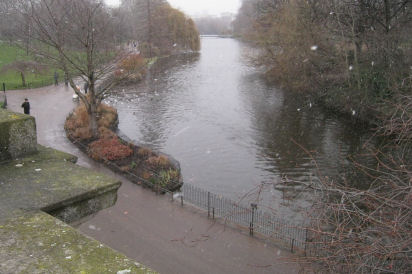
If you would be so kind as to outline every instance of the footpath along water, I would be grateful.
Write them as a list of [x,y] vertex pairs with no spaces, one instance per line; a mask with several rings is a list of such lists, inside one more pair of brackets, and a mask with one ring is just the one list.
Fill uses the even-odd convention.
[[[118,109],[120,117],[119,129],[130,138],[171,155],[180,161],[185,182],[236,201],[242,201],[247,205],[253,202],[259,204],[259,209],[274,212],[280,217],[290,221],[301,222],[303,218],[302,209],[309,207],[315,197],[312,192],[292,183],[285,186],[284,182],[301,181],[307,183],[317,180],[318,171],[327,176],[335,176],[342,172],[347,161],[346,157],[358,151],[369,136],[363,131],[331,114],[327,114],[305,98],[304,93],[291,95],[275,87],[267,85],[261,77],[262,72],[251,66],[247,56],[254,50],[247,45],[234,39],[214,38],[202,38],[202,48],[200,56],[172,59],[158,64],[151,72],[146,82],[137,85],[118,88],[107,101]],[[321,170],[317,170],[312,158],[296,144],[296,142],[314,155]],[[260,191],[260,185],[264,185],[264,189]]]
[[[78,227],[81,232],[102,242],[131,258],[144,264],[161,273],[298,273],[300,267],[294,262],[295,258],[288,252],[268,243],[262,242],[205,218],[201,213],[197,213],[185,207],[181,208],[179,204],[170,202],[170,198],[157,195],[151,191],[134,184],[118,176],[123,183],[118,194],[118,200],[115,206],[102,211],[83,223]],[[66,139],[63,126],[65,119],[76,103],[72,101],[72,91],[61,84],[58,88],[52,86],[34,90],[14,91],[7,92],[9,109],[22,113],[20,106],[24,98],[29,98],[32,106],[31,113],[36,119],[38,138],[38,142],[43,145],[52,147],[78,156],[80,165],[116,176],[110,170],[90,159]]]

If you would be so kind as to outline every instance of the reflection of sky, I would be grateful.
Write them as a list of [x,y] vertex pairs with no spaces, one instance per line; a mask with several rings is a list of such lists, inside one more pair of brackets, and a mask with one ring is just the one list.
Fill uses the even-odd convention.
[[[232,13],[236,13],[240,6],[240,0],[223,0],[225,1],[217,0],[168,0],[169,3],[174,7],[179,9],[192,16],[195,16],[204,14],[211,15],[218,15],[229,12]],[[119,5],[120,0],[104,0],[110,5]]]

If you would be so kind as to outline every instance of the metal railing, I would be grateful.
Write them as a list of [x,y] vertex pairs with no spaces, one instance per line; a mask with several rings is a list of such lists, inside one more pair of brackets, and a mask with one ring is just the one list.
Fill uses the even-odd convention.
[[[277,244],[289,249],[292,253],[298,251],[307,254],[314,254],[319,245],[308,241],[308,229],[301,225],[295,225],[279,218],[270,213],[259,210],[257,204],[252,203],[249,207],[222,196],[192,185],[184,183],[179,192],[172,192],[134,174],[127,171],[125,173],[132,178],[137,179],[142,184],[153,189],[155,192],[171,195],[172,201],[177,199],[183,207],[185,202],[204,210],[207,211],[209,218],[221,218],[226,222],[230,222],[250,230],[249,233],[252,237],[255,232],[275,240]],[[121,168],[114,163],[106,159],[106,165]],[[155,176],[161,176],[155,172],[157,171],[146,168],[142,168],[152,173]],[[76,144],[83,147],[83,143],[77,142]]]
[[274,239],[293,252],[298,250],[306,253],[308,246],[308,229],[302,226],[294,225],[271,214],[258,209],[256,204],[251,204],[250,207],[237,203],[230,199],[210,192],[195,186],[185,183],[182,188],[182,192],[180,196],[182,205],[184,201],[208,212],[208,218],[214,218],[219,217],[225,220],[249,229],[249,234],[253,236],[255,232]]

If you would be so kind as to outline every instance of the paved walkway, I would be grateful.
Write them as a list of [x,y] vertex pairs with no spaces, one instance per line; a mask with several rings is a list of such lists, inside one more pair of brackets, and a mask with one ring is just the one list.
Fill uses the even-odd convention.
[[204,214],[192,208],[181,208],[178,203],[170,203],[169,197],[159,196],[114,174],[103,166],[91,160],[66,139],[63,127],[66,115],[75,107],[76,103],[72,102],[72,90],[61,85],[25,91],[8,91],[7,96],[10,109],[17,112],[22,112],[20,106],[25,97],[29,98],[32,108],[31,112],[37,121],[38,142],[43,145],[52,147],[79,156],[78,164],[92,169],[101,171],[121,179],[123,184],[119,191],[117,203],[114,207],[101,211],[77,227],[80,231],[106,244],[132,258],[162,273],[298,273],[299,267],[285,258],[292,258],[292,255],[287,252],[205,218]]

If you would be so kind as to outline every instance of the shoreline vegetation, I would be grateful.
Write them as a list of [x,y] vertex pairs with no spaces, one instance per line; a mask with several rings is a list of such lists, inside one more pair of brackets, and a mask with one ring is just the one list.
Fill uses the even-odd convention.
[[99,107],[98,112],[100,117],[98,121],[99,129],[99,135],[97,138],[93,137],[88,127],[88,116],[84,104],[77,107],[67,118],[65,124],[65,129],[68,139],[91,158],[99,162],[101,162],[114,171],[124,176],[136,184],[151,188],[154,191],[164,193],[167,191],[173,192],[179,190],[183,184],[179,163],[167,155],[154,151],[147,147],[134,144],[125,140],[115,133],[118,123],[118,119],[117,110],[103,103]]
[[[80,104],[67,118],[65,124],[65,129],[68,139],[91,158],[99,162],[101,162],[114,171],[124,176],[134,183],[149,188],[158,193],[174,192],[179,190],[183,184],[183,180],[179,162],[174,159],[170,156],[141,145],[135,144],[131,141],[124,138],[117,134],[119,121],[116,109],[103,103],[100,103],[97,112],[98,135],[94,137],[90,129],[90,123],[86,108],[81,101]],[[120,86],[134,84],[143,80],[149,70],[160,60],[167,57],[156,57],[145,59],[139,54],[131,54],[116,65],[117,69],[108,75],[107,82],[113,82],[112,78],[117,79],[116,86]]]
[[360,3],[335,4],[331,1],[325,1],[322,5],[301,0],[289,1],[276,3],[264,0],[244,0],[234,23],[234,36],[254,44],[263,51],[254,61],[266,68],[265,76],[268,81],[274,83],[285,90],[321,104],[326,108],[381,127],[394,113],[394,108],[410,94],[412,87],[412,45],[410,36],[405,34],[412,28],[411,15],[399,0],[385,6]]
[[[360,187],[358,177],[347,176],[342,172],[336,180],[324,176],[317,170],[319,183],[310,183],[311,188],[320,196],[308,212],[311,221],[309,227],[311,241],[316,243],[318,256],[312,258],[308,257],[302,261],[320,264],[324,271],[340,273],[411,273],[412,247],[410,238],[412,218],[411,204],[412,198],[412,50],[412,2],[403,0],[383,1],[378,0],[368,1],[334,1],[330,0],[320,1],[293,0],[287,1],[255,0],[243,0],[233,25],[235,35],[253,43],[261,49],[261,54],[253,61],[266,69],[266,78],[294,96],[299,96],[340,114],[353,117],[357,121],[367,122],[378,142],[374,144],[368,139],[362,146],[362,150],[348,158],[349,168],[361,173],[366,179]],[[315,156],[305,148],[296,143],[315,162]],[[368,165],[362,164],[359,158],[372,163]]]

